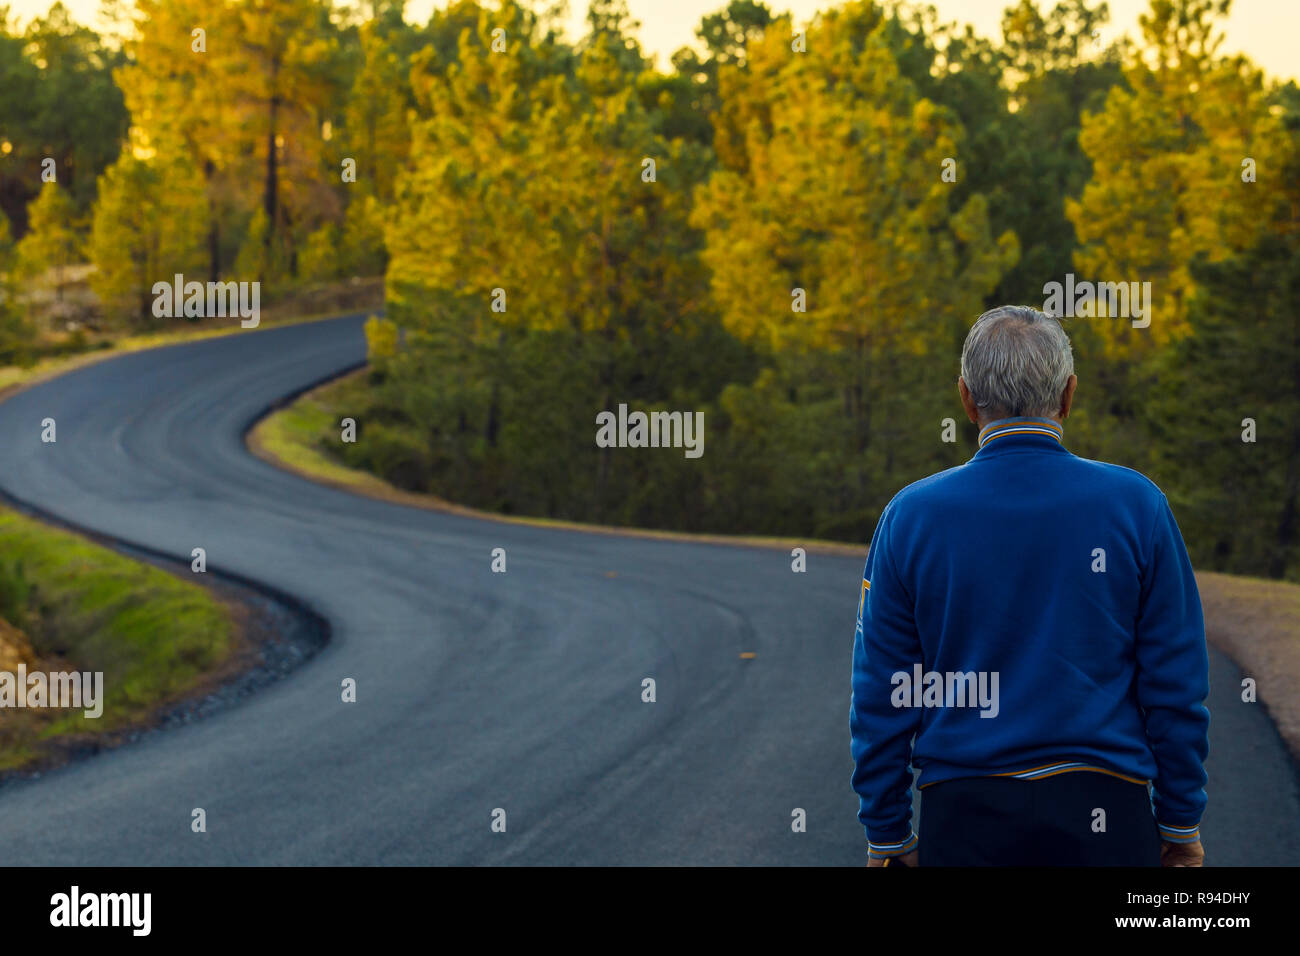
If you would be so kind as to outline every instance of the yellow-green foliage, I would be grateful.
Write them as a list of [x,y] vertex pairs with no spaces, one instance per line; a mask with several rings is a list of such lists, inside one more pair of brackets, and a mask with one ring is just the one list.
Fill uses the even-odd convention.
[[54,181],[45,183],[38,197],[28,208],[29,231],[16,246],[17,267],[19,274],[27,278],[36,278],[48,270],[53,270],[57,290],[62,288],[64,270],[77,261],[80,251],[80,242],[76,232],[75,210],[67,192]]
[[96,268],[89,281],[109,317],[127,323],[152,324],[153,283],[198,269],[203,265],[203,222],[205,211],[202,180],[183,155],[174,160],[143,161],[125,153],[100,179],[88,252]]
[[[1281,187],[1287,186],[1285,151],[1293,149],[1281,111],[1269,108],[1272,94],[1261,71],[1244,59],[1219,60],[1214,54],[1221,40],[1221,26],[1204,3],[1180,11],[1178,4],[1161,4],[1141,20],[1145,46],[1133,50],[1126,71],[1129,88],[1113,87],[1102,111],[1084,117],[1079,142],[1094,170],[1081,198],[1067,200],[1066,209],[1081,241],[1074,258],[1081,278],[1097,281],[1152,281],[1157,312],[1149,328],[1134,330],[1128,322],[1095,323],[1110,357],[1143,356],[1190,333],[1187,310],[1196,285],[1190,268],[1199,255],[1214,262],[1242,252],[1255,242]],[[1253,158],[1259,171],[1257,184],[1242,182],[1243,158]]]
[[[806,55],[790,56],[789,36],[776,29],[749,43],[746,69],[723,67],[719,77],[724,99],[720,128],[722,167],[697,196],[691,220],[709,236],[703,259],[711,268],[713,297],[727,327],[737,335],[780,349],[844,349],[860,356],[881,356],[898,347],[914,353],[948,341],[943,316],[970,318],[1019,253],[1014,233],[991,236],[985,197],[975,195],[958,207],[940,173],[945,157],[960,156],[965,133],[954,114],[923,98],[903,75],[888,45],[888,22],[882,20],[863,38],[860,7],[828,10],[809,34]],[[806,293],[806,309],[792,309],[794,290]]]
[[398,334],[397,325],[392,321],[372,315],[368,319],[364,327],[368,350],[368,354],[371,361],[392,357],[397,352]]

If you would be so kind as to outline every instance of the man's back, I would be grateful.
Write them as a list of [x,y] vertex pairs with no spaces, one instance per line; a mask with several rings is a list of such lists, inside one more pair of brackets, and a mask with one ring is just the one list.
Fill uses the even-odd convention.
[[1192,832],[1203,810],[1207,664],[1200,604],[1190,563],[1165,497],[1153,483],[1133,470],[1078,458],[1063,447],[1059,424],[1046,419],[1004,419],[982,431],[980,449],[969,463],[917,482],[897,494],[881,517],[865,573],[854,677],[855,787],[863,797],[862,822],[888,839],[903,832],[897,824],[907,781],[897,773],[899,752],[915,732],[912,756],[921,787],[959,778],[1003,776],[1038,780],[1072,771],[1095,771],[1140,783],[1153,779],[1162,833]]

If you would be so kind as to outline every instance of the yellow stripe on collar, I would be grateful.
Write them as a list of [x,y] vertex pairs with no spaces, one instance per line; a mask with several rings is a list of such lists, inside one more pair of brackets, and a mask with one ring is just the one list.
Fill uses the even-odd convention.
[[1063,429],[1060,424],[1049,419],[1039,418],[1013,418],[1000,420],[987,424],[979,434],[979,447],[983,448],[989,441],[1009,435],[1039,435],[1056,439],[1059,443],[1063,444]]

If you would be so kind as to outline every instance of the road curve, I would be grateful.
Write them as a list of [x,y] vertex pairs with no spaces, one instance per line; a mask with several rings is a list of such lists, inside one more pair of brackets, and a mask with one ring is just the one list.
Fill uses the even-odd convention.
[[[864,851],[848,752],[849,669],[861,560],[812,555],[805,574],[793,574],[786,552],[526,527],[407,508],[312,484],[251,456],[241,436],[266,406],[364,359],[362,316],[244,333],[105,360],[20,393],[0,404],[0,488],[70,523],[187,560],[192,547],[204,546],[213,569],[229,569],[298,597],[332,623],[331,644],[288,678],[207,719],[0,789],[0,861],[7,865],[382,864],[756,864],[861,865]],[[1300,859],[1300,807],[1295,770],[1261,708],[1238,702],[1236,669],[1217,653],[1213,659],[1211,781],[1205,840],[1211,864],[1293,864]],[[491,573],[490,551],[506,548],[508,573]],[[56,418],[58,442],[40,443],[40,422]],[[358,702],[342,704],[339,685],[356,678]],[[191,810],[206,810],[207,833],[191,833]],[[641,702],[645,677],[657,681],[657,702]],[[806,811],[807,831],[791,832],[794,809]],[[492,832],[497,808],[506,813],[506,833]]]

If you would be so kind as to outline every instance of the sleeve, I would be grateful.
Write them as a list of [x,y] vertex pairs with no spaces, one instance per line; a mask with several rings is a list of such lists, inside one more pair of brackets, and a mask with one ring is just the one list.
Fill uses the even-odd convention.
[[1199,839],[1199,825],[1207,800],[1204,788],[1207,778],[1203,765],[1208,752],[1209,713],[1203,702],[1209,693],[1208,658],[1199,592],[1185,545],[1165,495],[1160,495],[1148,562],[1144,571],[1136,633],[1137,697],[1144,714],[1146,735],[1157,765],[1153,801],[1161,838],[1171,842],[1192,842]]
[[869,855],[876,857],[901,855],[915,848],[918,840],[911,824],[912,811],[910,759],[912,737],[922,721],[919,709],[892,704],[893,675],[899,672],[911,674],[913,665],[922,661],[911,596],[897,574],[894,557],[890,552],[889,527],[893,514],[892,503],[882,515],[871,542],[862,584],[854,646],[850,724],[851,750],[855,765],[852,784],[860,799],[859,819],[866,829]]

